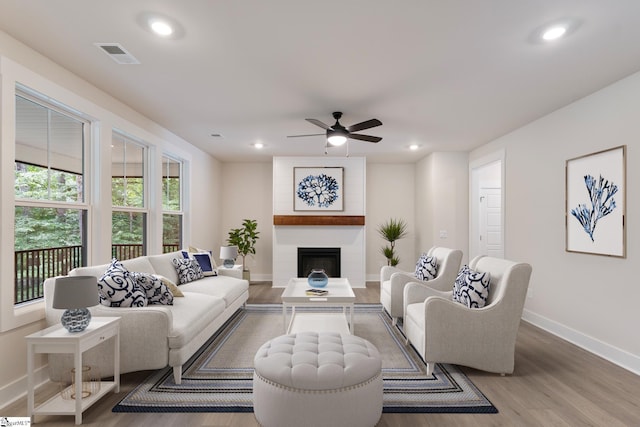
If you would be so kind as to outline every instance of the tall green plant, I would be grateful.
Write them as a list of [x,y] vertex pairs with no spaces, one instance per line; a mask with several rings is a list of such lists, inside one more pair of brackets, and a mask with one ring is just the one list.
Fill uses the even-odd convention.
[[406,236],[407,232],[407,225],[405,220],[392,218],[378,226],[378,232],[382,238],[389,242],[389,244],[381,248],[381,252],[387,259],[387,265],[391,266],[395,266],[399,263],[399,259],[395,253],[395,242],[400,239]]
[[229,245],[238,247],[238,254],[242,256],[242,261],[243,271],[246,271],[245,262],[246,257],[249,253],[255,255],[255,244],[259,236],[259,232],[257,231],[257,220],[244,219],[241,227],[239,228],[231,229],[228,234],[227,242]]

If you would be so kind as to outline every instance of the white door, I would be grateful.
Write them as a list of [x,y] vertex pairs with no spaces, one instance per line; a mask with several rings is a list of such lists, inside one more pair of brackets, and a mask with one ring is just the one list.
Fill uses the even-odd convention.
[[500,258],[504,258],[504,253],[502,233],[502,217],[501,188],[480,188],[479,213],[479,250],[481,255],[485,255]]

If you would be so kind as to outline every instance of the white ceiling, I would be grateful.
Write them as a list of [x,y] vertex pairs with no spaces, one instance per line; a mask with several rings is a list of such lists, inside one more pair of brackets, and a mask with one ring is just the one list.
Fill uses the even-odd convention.
[[[311,117],[333,125],[332,111],[344,111],[343,126],[377,117],[384,125],[360,133],[384,137],[380,144],[350,141],[350,155],[364,155],[373,162],[413,162],[434,151],[471,150],[640,69],[640,0],[339,0],[180,0],[0,0],[0,29],[58,63],[188,141],[224,161],[269,161],[273,155],[324,155],[324,137],[290,138],[286,135],[322,133],[321,129],[303,120]],[[532,36],[545,24],[568,17],[575,20],[577,27],[569,36],[553,44],[537,42]],[[143,17],[154,12],[171,18],[180,25],[178,37],[163,40],[142,27]],[[93,44],[97,42],[119,43],[140,61],[140,65],[118,65]],[[332,148],[329,155],[344,155],[344,148]],[[260,140],[266,147],[258,152],[251,145]],[[421,146],[417,153],[407,150],[412,142]]]

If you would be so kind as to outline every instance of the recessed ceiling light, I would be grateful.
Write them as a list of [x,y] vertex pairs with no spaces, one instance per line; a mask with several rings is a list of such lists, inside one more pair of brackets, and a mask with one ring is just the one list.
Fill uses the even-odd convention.
[[419,146],[417,144],[413,144],[409,146],[409,149],[413,151],[414,151],[418,150]]
[[172,26],[167,22],[163,20],[159,19],[151,19],[149,23],[151,30],[158,35],[165,37],[170,36],[174,31]]
[[542,33],[542,39],[547,41],[551,41],[556,40],[562,37],[566,34],[567,30],[568,29],[564,26],[560,25],[556,25],[549,28]]
[[574,18],[560,18],[539,27],[529,35],[529,41],[534,44],[547,43],[564,38],[576,31],[581,24],[581,20]]
[[257,149],[261,149],[265,146],[261,143],[255,143],[254,146]]

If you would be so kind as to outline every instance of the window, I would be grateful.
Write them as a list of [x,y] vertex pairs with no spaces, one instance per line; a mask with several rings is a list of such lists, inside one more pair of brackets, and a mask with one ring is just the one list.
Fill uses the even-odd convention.
[[120,260],[130,259],[146,254],[147,212],[146,208],[147,192],[145,182],[147,147],[117,132],[114,132],[112,142],[112,207],[112,256]]
[[181,249],[182,243],[183,213],[182,210],[182,162],[164,155],[162,161],[162,189],[163,211],[163,252],[169,252]]
[[18,90],[16,96],[15,170],[14,179],[15,213],[14,227],[15,281],[14,304],[19,304],[42,298],[43,292],[42,286],[45,278],[66,274],[72,269],[86,263],[87,211],[84,170],[85,158],[85,134],[88,130],[87,122],[65,110]]

